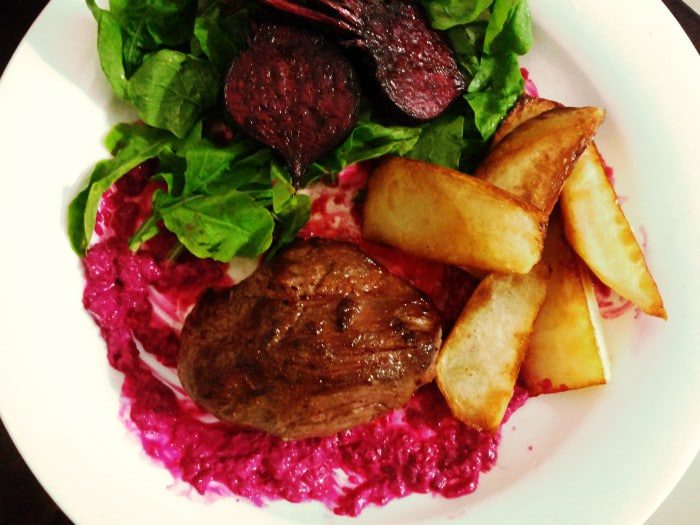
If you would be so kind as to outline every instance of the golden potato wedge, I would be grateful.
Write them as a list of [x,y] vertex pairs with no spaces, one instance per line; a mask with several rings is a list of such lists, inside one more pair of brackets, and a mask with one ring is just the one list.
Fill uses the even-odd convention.
[[539,115],[544,112],[559,107],[563,107],[561,103],[542,98],[535,98],[525,95],[521,97],[513,108],[501,123],[492,138],[490,148],[493,149],[507,135],[524,122]]
[[540,258],[543,246],[547,217],[542,211],[485,182],[446,168],[415,160],[393,157],[385,160],[375,169],[368,182],[362,229],[365,239],[390,245],[418,256],[447,263],[509,273],[527,273]]
[[442,347],[437,362],[437,383],[455,417],[476,429],[494,432],[498,430],[511,397],[534,323],[545,298],[549,268],[540,262],[529,274],[523,275],[490,274],[481,282],[468,302]]
[[551,268],[552,273],[548,282],[546,298],[535,323],[520,374],[532,395],[580,388],[607,383],[609,377],[609,360],[602,332],[601,318],[588,269],[573,251],[565,240],[559,214],[555,213],[551,218],[542,261]]
[[604,119],[605,113],[601,108],[593,107],[581,108],[555,108],[522,123],[498,143],[479,166],[473,175],[509,192],[549,214],[556,203],[564,183],[571,171],[577,159],[590,143],[597,129]]
[[647,314],[665,319],[667,315],[657,286],[649,271],[642,251],[618,203],[616,194],[607,177],[597,148],[592,144],[580,158],[563,189],[560,202],[565,233],[571,246],[600,280],[620,295],[631,301]]

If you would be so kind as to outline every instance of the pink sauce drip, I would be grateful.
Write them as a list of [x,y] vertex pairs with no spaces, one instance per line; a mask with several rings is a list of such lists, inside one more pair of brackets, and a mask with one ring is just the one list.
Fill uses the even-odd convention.
[[606,285],[599,280],[595,275],[591,273],[592,280],[596,297],[601,315],[604,319],[613,319],[622,316],[627,312],[635,308],[633,303],[619,295]]
[[599,151],[599,156],[601,160],[602,166],[603,166],[606,177],[613,187],[615,183],[615,179],[614,168],[608,165],[600,152]]
[[546,394],[564,392],[569,390],[569,387],[567,385],[563,384],[556,386],[552,383],[551,379],[547,378],[542,380],[539,384],[540,391],[542,394]]
[[525,82],[524,90],[525,94],[533,98],[539,98],[538,90],[534,82],[530,79],[529,72],[526,68],[520,68],[521,73]]
[[[480,473],[494,466],[501,434],[492,436],[472,430],[453,418],[434,384],[418,390],[408,405],[373,422],[326,438],[286,442],[257,431],[236,429],[207,419],[207,415],[185,396],[174,378],[179,342],[178,324],[203,290],[232,284],[224,265],[187,256],[171,264],[165,258],[175,241],[167,232],[146,243],[136,255],[129,250],[126,241],[146,215],[155,185],[147,181],[155,166],[148,163],[132,171],[103,197],[96,229],[100,237],[84,259],[86,282],[83,303],[96,321],[107,344],[109,364],[124,374],[122,395],[127,426],[138,433],[145,452],[202,494],[236,494],[258,505],[281,498],[294,502],[318,500],[338,514],[356,516],[369,504],[381,505],[413,493],[432,493],[454,498],[475,491]],[[367,164],[346,169],[335,188],[319,185],[308,190],[315,198],[312,218],[301,236],[326,236],[355,242],[397,274],[405,277],[433,298],[449,319],[455,316],[473,287],[473,281],[463,272],[361,241],[356,194],[366,181]],[[525,390],[517,386],[505,419],[528,399]],[[151,355],[170,373],[160,374],[147,363]]]

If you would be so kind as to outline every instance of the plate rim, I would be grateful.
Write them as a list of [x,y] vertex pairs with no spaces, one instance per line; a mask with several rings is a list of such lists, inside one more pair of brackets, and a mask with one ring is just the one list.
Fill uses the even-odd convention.
[[[645,505],[640,505],[638,515],[645,514],[645,518],[650,516],[672,490],[694,458],[700,448],[700,420],[695,425],[693,433],[694,437],[689,437],[683,449],[682,458],[674,463],[673,472],[668,476],[663,488],[658,491],[660,495],[655,502],[647,501]],[[7,411],[3,408],[5,401],[0,397],[0,416],[6,424],[6,428],[22,457],[45,489],[71,519],[78,517],[78,512],[73,513],[70,505],[66,505],[55,497],[53,488],[44,482],[45,475],[41,474],[37,475],[42,469],[27,452],[23,444],[19,443],[15,440],[14,422],[8,422],[4,415]],[[655,16],[660,16],[666,26],[671,21],[675,27],[671,34],[675,34],[673,45],[680,49],[680,45],[685,45],[686,53],[694,54],[694,49],[690,40],[663,4],[659,2],[656,6],[648,3]],[[22,59],[22,53],[26,45],[26,41],[35,29],[38,22],[48,12],[50,7],[58,4],[61,0],[51,0],[33,23],[7,65],[0,81],[0,96],[2,95],[5,79],[14,71],[16,63]],[[573,5],[576,3],[569,0],[568,4]],[[627,2],[631,6],[633,2]],[[682,39],[677,37],[682,35]]]

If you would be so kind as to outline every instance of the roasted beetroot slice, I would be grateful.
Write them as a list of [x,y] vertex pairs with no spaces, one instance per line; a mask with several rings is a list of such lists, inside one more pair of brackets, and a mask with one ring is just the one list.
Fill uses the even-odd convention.
[[429,27],[420,7],[415,4],[398,1],[370,1],[364,12],[363,39],[375,61],[377,78],[383,89],[398,108],[413,118],[425,120],[439,116],[464,90],[464,80],[453,57],[451,49],[442,37]]
[[353,37],[348,43],[365,50],[372,56],[376,67],[376,76],[383,90],[394,104],[407,115],[419,120],[427,120],[436,117],[450,105],[465,89],[465,82],[449,46],[443,37],[429,26],[421,7],[414,2],[399,0],[315,0],[335,16],[329,15],[298,4],[298,0],[260,0],[265,4],[310,20],[329,25]]
[[309,165],[336,146],[348,135],[357,122],[360,96],[359,83],[351,65],[336,46],[321,37],[291,26],[264,24],[257,29],[250,46],[232,65],[227,78],[225,89],[226,108],[236,123],[251,136],[275,149],[286,159],[292,170],[295,184],[298,185],[304,172]]

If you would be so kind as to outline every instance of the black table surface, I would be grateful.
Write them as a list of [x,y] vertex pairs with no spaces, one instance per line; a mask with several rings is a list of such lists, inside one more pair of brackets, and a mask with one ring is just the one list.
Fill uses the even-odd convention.
[[[71,521],[65,516],[41,487],[23,461],[9,437],[4,427],[0,422],[0,525],[70,525]],[[0,0],[0,71],[3,71],[14,50],[33,21],[48,2],[47,0]],[[696,48],[700,53],[700,18],[680,0],[662,0],[677,19],[690,37]]]

